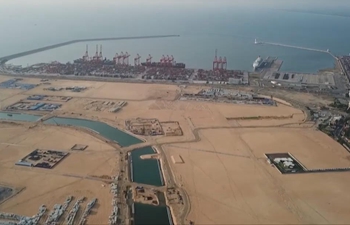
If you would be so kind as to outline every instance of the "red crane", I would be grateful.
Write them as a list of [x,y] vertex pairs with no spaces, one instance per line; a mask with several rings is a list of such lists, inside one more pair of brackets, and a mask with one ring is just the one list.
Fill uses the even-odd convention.
[[222,61],[223,63],[222,58],[220,55],[218,62],[217,60],[216,70],[217,70],[221,69],[222,65]]
[[140,59],[141,57],[138,53],[137,55],[134,59],[134,64],[135,66],[139,66],[140,64]]
[[153,57],[149,54],[149,55],[146,59],[146,64],[151,64],[152,60]]
[[83,61],[88,61],[89,60],[88,49],[88,45],[86,45],[86,51],[84,56],[83,57]]
[[224,70],[227,70],[227,60],[225,56],[223,59],[222,66],[223,71]]
[[215,56],[213,62],[213,70],[215,70],[217,68],[218,64],[217,52],[217,48],[215,51]]

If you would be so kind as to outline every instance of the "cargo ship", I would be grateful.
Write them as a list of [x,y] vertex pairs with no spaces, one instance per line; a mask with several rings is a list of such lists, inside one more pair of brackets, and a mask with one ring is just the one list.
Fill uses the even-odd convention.
[[183,63],[178,63],[170,64],[166,64],[158,62],[154,62],[150,63],[148,62],[144,62],[140,64],[143,66],[150,67],[163,67],[178,68],[184,68],[187,66]]
[[262,58],[260,56],[254,61],[253,66],[254,70],[256,70],[260,65],[262,61]]

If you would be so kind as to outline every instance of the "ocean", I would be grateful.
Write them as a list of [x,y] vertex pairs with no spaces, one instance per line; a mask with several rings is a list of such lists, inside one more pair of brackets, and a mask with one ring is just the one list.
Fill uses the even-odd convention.
[[152,55],[154,60],[159,60],[162,55],[173,55],[177,62],[184,62],[188,68],[211,68],[216,48],[219,56],[226,56],[229,69],[252,70],[252,63],[259,55],[263,57],[272,56],[284,60],[282,71],[309,72],[315,72],[320,69],[333,67],[334,59],[328,54],[268,45],[254,45],[255,37],[259,40],[326,50],[330,49],[335,55],[348,55],[350,51],[350,8],[323,7],[319,6],[315,9],[303,10],[296,8],[288,8],[268,6],[254,7],[229,5],[220,7],[220,4],[201,7],[197,5],[165,4],[160,7],[154,4],[131,5],[122,5],[104,2],[93,4],[89,2],[85,5],[79,1],[80,5],[71,3],[50,5],[49,3],[37,4],[26,4],[20,7],[11,1],[5,2],[6,7],[0,7],[0,30],[1,28],[0,56],[3,56],[74,39],[105,37],[136,36],[166,34],[179,34],[180,37],[159,39],[125,40],[83,43],[79,43],[11,60],[12,64],[25,66],[37,63],[54,61],[67,62],[81,57],[85,51],[85,45],[88,44],[90,57],[94,54],[96,45],[103,45],[103,56],[109,58],[122,51],[131,53],[130,63],[138,52],[143,62],[148,55]]

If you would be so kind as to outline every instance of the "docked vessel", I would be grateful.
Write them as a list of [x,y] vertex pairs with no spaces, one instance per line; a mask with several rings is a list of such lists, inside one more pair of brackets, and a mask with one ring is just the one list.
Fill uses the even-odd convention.
[[260,65],[262,61],[262,58],[260,56],[254,61],[253,66],[254,70],[256,70]]

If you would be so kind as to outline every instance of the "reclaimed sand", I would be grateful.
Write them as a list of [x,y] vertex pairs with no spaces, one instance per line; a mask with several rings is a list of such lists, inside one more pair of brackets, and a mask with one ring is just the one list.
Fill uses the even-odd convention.
[[[124,130],[124,121],[133,117],[156,118],[162,121],[178,121],[185,135],[178,137],[144,137],[149,142],[155,144],[173,142],[163,147],[176,180],[188,193],[191,203],[191,210],[188,218],[198,224],[244,224],[271,223],[276,224],[347,223],[350,218],[347,203],[350,199],[348,173],[335,173],[288,175],[282,175],[266,162],[265,153],[282,152],[290,152],[308,168],[350,167],[349,153],[329,137],[313,128],[300,128],[299,124],[304,120],[304,114],[300,110],[280,104],[276,107],[253,105],[238,105],[208,102],[175,100],[179,95],[181,88],[174,85],[109,83],[86,81],[50,80],[53,87],[78,86],[86,86],[90,88],[82,93],[42,91],[44,84],[20,95],[43,94],[76,97],[63,105],[55,114],[85,118],[103,121]],[[118,154],[108,145],[97,139],[73,129],[41,126],[30,129],[26,127],[6,124],[0,126],[1,132],[0,165],[0,182],[3,180],[12,185],[27,187],[24,191],[0,206],[1,211],[18,213],[29,216],[37,212],[39,206],[44,203],[50,208],[53,204],[63,202],[68,195],[82,195],[89,198],[97,197],[100,203],[97,212],[89,217],[88,222],[94,224],[107,221],[111,210],[109,188],[100,187],[102,182],[63,176],[69,173],[80,176],[93,175],[97,176],[114,175],[118,172]],[[63,149],[72,153],[52,170],[36,169],[19,169],[13,163],[37,147]],[[127,105],[118,113],[98,112],[83,109],[84,101],[97,99],[129,101]],[[294,115],[289,119],[234,120],[226,119],[234,117],[285,116]],[[77,151],[73,153],[69,149],[75,144],[85,144],[90,146],[84,151]],[[312,102],[316,98],[307,94],[294,94],[290,96]],[[180,155],[185,163],[175,165],[171,160],[171,155]],[[201,88],[188,86],[182,90],[194,93]],[[206,128],[198,131],[200,139],[196,141],[192,130],[197,128]],[[8,98],[4,104],[12,104],[21,97]],[[296,127],[279,127],[286,123],[292,123]],[[266,128],[259,128],[259,126],[277,126]],[[0,89],[1,94],[7,92]],[[243,128],[246,126],[257,128]]]

